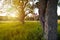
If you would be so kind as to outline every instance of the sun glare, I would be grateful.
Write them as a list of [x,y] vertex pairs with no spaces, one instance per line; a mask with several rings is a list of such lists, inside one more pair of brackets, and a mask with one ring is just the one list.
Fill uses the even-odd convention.
[[8,16],[13,17],[17,17],[17,15],[13,13],[7,14],[8,13],[4,13],[0,14],[0,16]]
[[6,16],[6,13],[2,13],[1,15],[0,13],[0,16]]
[[4,16],[11,17],[17,17],[17,12],[15,11],[16,12],[12,11],[14,12],[5,13],[1,13],[0,16]]
[[[11,6],[11,4],[8,3],[7,4],[4,4],[4,0],[2,0],[0,1],[0,16],[7,16],[7,17],[17,17],[17,14],[18,12],[17,12],[17,9],[14,8]],[[1,12],[1,11],[3,11]],[[4,4],[4,5],[3,5]]]
[[9,16],[13,17],[17,17],[17,15],[15,14],[11,14],[13,13],[9,14]]

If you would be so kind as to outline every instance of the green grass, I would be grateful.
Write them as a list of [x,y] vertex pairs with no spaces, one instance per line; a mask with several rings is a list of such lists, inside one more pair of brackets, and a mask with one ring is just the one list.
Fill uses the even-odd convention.
[[42,36],[42,30],[40,26],[41,26],[39,22],[25,22],[25,24],[21,24],[21,23],[17,21],[18,22],[0,22],[0,40],[40,40]]
[[58,40],[60,40],[60,23],[58,23]]
[[[42,38],[42,28],[39,22],[35,21],[31,22],[27,21],[29,22],[25,22],[25,24],[21,24],[21,23],[17,21],[15,22],[10,22],[6,21],[8,22],[0,22],[0,40],[41,40]],[[58,36],[59,34],[58,39],[59,40],[60,40],[59,38],[60,38],[60,26],[59,28],[60,24],[59,22],[58,27]]]

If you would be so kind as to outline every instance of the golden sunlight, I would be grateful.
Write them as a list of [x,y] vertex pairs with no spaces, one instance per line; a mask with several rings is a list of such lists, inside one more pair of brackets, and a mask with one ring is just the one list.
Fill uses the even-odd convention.
[[17,17],[18,16],[16,11],[12,11],[14,12],[4,13],[0,13],[0,16],[6,16],[9,17],[7,16],[12,17]]
[[2,13],[1,15],[0,13],[0,16],[7,16],[6,13]]
[[0,16],[4,16],[11,17],[17,17],[17,13],[18,13],[17,9],[12,7],[11,5],[6,4],[6,6],[5,4],[3,8],[1,8],[0,12],[1,10],[0,15]]
[[17,15],[13,13],[11,13],[7,16],[13,17],[17,17]]

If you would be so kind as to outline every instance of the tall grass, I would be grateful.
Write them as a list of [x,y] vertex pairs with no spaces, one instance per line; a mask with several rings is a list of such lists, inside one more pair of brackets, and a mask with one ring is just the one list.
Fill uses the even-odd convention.
[[60,23],[59,21],[58,28],[58,40],[60,40]]
[[42,34],[42,30],[41,26],[39,22],[25,22],[25,24],[21,24],[20,22],[1,22],[0,25],[0,40],[41,40]]
[[[0,22],[0,40],[42,40],[42,28],[40,23],[36,21],[26,21],[25,24],[21,24],[21,23],[17,21],[16,22],[12,22],[6,21],[8,22]],[[58,23],[58,40],[60,40],[60,23]]]

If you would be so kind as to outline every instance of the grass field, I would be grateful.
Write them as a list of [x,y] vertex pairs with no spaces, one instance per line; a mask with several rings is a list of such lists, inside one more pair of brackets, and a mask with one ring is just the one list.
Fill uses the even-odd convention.
[[[0,40],[41,40],[42,36],[42,29],[40,23],[36,21],[31,22],[27,21],[29,22],[25,22],[25,24],[21,24],[21,23],[17,21],[15,22],[12,21],[8,22],[10,21],[2,22],[4,21],[0,22]],[[60,39],[60,26],[59,28],[60,24],[59,22],[58,25],[58,36],[59,34],[58,39],[60,40],[59,37]]]
[[58,40],[60,40],[60,20],[58,20]]

